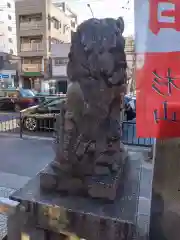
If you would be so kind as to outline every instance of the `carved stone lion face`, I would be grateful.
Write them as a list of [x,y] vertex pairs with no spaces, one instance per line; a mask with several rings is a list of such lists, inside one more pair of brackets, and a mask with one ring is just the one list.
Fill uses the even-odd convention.
[[126,84],[127,77],[126,76],[126,67],[127,69],[126,56],[124,50],[125,45],[125,41],[122,35],[124,28],[124,22],[122,18],[118,18],[117,20],[110,18],[104,19],[90,19],[84,22],[78,27],[77,32],[73,35],[72,40],[72,44],[70,52],[69,57],[68,71],[67,71],[70,81],[79,83],[83,93],[85,101],[90,102],[94,104],[98,102],[104,103],[104,106],[110,104],[110,103],[114,96],[114,94],[118,92],[119,96],[122,91],[122,87]]

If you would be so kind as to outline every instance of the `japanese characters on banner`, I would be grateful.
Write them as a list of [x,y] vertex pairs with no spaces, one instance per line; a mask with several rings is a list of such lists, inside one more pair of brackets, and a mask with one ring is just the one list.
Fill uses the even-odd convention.
[[136,121],[137,125],[137,133],[138,137],[154,137],[159,138],[180,137],[180,0],[135,0],[135,10],[136,54],[136,65],[137,107],[137,117]]

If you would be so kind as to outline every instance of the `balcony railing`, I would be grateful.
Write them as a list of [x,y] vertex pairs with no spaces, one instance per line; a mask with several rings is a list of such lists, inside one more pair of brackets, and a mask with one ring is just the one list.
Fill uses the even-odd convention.
[[42,64],[22,64],[22,72],[41,72],[42,70]]
[[32,30],[35,29],[33,30],[39,29],[43,26],[43,22],[41,21],[32,21],[30,22],[21,22],[20,25],[20,30]]
[[42,43],[22,43],[21,46],[21,52],[26,52],[30,51],[35,52],[43,51],[43,47]]

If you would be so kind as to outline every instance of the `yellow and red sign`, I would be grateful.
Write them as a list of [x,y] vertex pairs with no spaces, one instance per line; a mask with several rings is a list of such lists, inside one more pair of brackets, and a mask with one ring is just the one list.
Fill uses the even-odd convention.
[[135,18],[136,40],[136,77],[137,113],[136,121],[137,127],[137,133],[138,137],[150,137],[163,138],[180,137],[180,13],[180,0],[135,0]]

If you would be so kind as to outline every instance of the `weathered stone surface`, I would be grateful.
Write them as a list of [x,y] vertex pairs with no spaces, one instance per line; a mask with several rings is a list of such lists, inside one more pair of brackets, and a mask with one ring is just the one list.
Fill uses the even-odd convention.
[[[127,69],[126,56],[124,51],[125,43],[122,35],[124,28],[124,23],[122,17],[116,20],[111,18],[101,19],[96,19],[92,18],[84,22],[77,28],[77,32],[73,35],[71,48],[69,55],[69,61],[67,69],[67,73],[70,81],[67,91],[67,101],[61,105],[62,112],[59,126],[60,142],[56,153],[56,157],[52,165],[56,176],[51,176],[49,180],[45,173],[41,179],[41,186],[49,188],[51,186],[57,190],[65,190],[79,193],[80,187],[84,192],[84,186],[91,196],[96,197],[106,197],[109,199],[114,199],[116,195],[116,190],[121,179],[124,166],[124,162],[121,155],[125,152],[121,143],[121,136],[120,113],[122,109],[123,98],[126,88],[126,67]],[[105,187],[103,191],[107,193],[100,194],[102,182]],[[89,187],[89,178],[93,178]],[[42,182],[49,182],[47,185]],[[74,185],[69,187],[74,181]],[[97,179],[95,183],[93,179]]]
[[109,175],[110,173],[110,169],[108,167],[104,166],[96,166],[94,173],[97,175]]
[[[31,222],[36,224],[38,229],[46,229],[46,232],[51,234],[45,237],[49,240],[52,232],[59,234],[59,240],[60,238],[60,233],[74,233],[82,239],[95,240],[126,240],[139,239],[136,231],[137,221],[137,209],[139,194],[139,186],[141,175],[141,160],[139,153],[135,153],[130,155],[130,159],[128,162],[128,170],[124,180],[123,188],[119,190],[116,199],[112,202],[101,200],[79,195],[74,196],[61,194],[56,191],[49,192],[40,190],[39,187],[39,174],[26,185],[14,193],[11,197],[12,200],[18,201],[29,207],[28,207],[22,222],[18,220],[12,221],[11,224],[18,222],[18,229],[21,229],[26,222],[27,217],[33,217]],[[47,166],[45,172],[51,172],[50,166]]]

